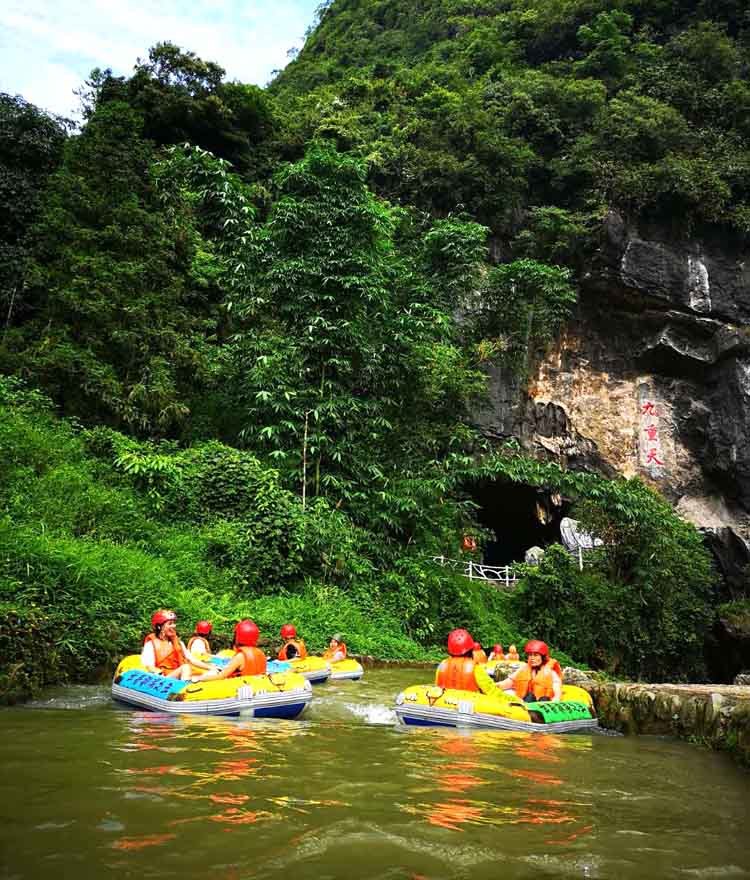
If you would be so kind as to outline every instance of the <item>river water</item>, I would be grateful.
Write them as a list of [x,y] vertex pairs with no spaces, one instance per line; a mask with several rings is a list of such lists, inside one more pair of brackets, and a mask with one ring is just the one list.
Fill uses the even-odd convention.
[[370,670],[362,681],[317,685],[312,703],[300,721],[279,722],[163,716],[115,706],[106,687],[80,686],[54,691],[32,705],[0,711],[3,759],[0,786],[0,878],[160,878],[244,880],[248,878],[390,878],[408,880],[471,878],[749,878],[750,775],[725,756],[667,739],[597,735],[555,736],[398,727],[392,707],[395,694],[406,685],[430,679],[427,670]]

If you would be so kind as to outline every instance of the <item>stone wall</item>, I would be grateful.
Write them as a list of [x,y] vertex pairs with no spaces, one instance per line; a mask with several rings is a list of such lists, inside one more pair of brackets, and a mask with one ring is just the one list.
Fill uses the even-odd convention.
[[628,734],[662,734],[705,743],[713,748],[729,751],[742,763],[750,768],[750,687],[744,686],[604,683],[586,683],[586,687],[592,695],[601,725]]

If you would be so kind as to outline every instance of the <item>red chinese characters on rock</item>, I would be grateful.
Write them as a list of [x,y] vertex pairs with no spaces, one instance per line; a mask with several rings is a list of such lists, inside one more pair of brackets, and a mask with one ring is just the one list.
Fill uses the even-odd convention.
[[647,464],[663,465],[663,463],[658,457],[657,450],[654,448],[648,450],[647,460]]
[[660,434],[659,418],[660,414],[660,408],[654,400],[646,399],[640,403],[640,434],[639,441],[641,466],[651,470],[652,476],[656,476],[653,470],[656,467],[664,467],[664,462]]

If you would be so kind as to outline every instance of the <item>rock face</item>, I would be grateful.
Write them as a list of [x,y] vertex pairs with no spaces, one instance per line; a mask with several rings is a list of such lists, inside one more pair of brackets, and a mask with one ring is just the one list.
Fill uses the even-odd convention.
[[742,569],[750,559],[750,253],[732,252],[726,245],[696,241],[676,243],[656,233],[642,234],[613,213],[603,225],[600,246],[584,278],[578,312],[553,350],[539,353],[538,367],[526,388],[499,370],[491,374],[491,404],[477,419],[486,435],[496,438],[516,437],[529,452],[560,461],[570,467],[593,469],[605,475],[639,476],[659,489],[683,515],[705,531],[726,579],[740,581]]

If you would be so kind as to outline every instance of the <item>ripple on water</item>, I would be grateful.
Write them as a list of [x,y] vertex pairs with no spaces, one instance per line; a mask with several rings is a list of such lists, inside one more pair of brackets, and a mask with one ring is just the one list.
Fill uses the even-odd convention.
[[353,703],[344,703],[345,708],[353,715],[364,720],[367,724],[392,726],[398,721],[394,710],[385,705]]
[[[323,875],[330,876],[326,871],[334,864],[349,864],[356,855],[356,875],[359,880],[385,880],[390,877],[469,876],[476,866],[496,862],[497,853],[489,847],[463,839],[452,844],[437,835],[430,839],[412,834],[409,826],[404,824],[402,833],[391,830],[380,824],[368,823],[352,818],[337,822],[326,827],[307,830],[295,839],[294,846],[265,861],[259,868],[264,875],[270,871],[282,873],[293,872],[300,876],[314,876],[318,871]],[[303,865],[305,874],[299,873]]]
[[108,689],[99,686],[85,685],[70,685],[63,688],[55,688],[45,691],[44,696],[30,701],[24,704],[23,709],[48,709],[81,710],[99,708],[111,704],[111,695]]

